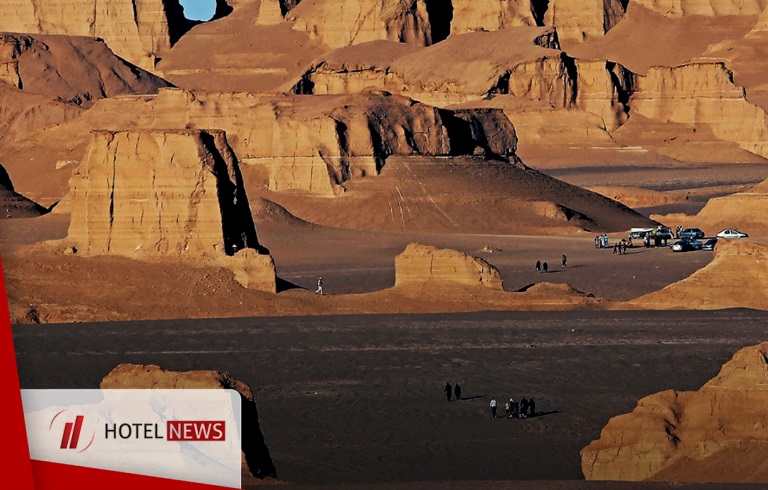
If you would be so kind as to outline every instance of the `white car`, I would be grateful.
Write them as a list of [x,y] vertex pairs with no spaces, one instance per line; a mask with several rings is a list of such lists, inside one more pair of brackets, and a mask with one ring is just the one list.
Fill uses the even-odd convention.
[[740,232],[736,229],[726,229],[717,233],[716,237],[723,238],[747,238],[748,234]]

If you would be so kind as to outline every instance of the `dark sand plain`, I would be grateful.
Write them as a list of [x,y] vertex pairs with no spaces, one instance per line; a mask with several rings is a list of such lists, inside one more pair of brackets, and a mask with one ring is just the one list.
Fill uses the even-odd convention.
[[[263,432],[282,481],[323,486],[417,482],[415,486],[443,487],[442,482],[494,482],[499,486],[523,488],[594,488],[581,482],[579,450],[597,437],[610,417],[632,410],[641,397],[666,389],[695,390],[715,375],[737,349],[768,338],[768,313],[748,310],[710,311],[516,312],[437,315],[378,315],[153,321],[119,323],[15,326],[13,330],[22,388],[96,388],[104,375],[121,362],[152,363],[174,370],[205,369],[227,370],[254,388]],[[488,403],[494,395],[502,409],[506,398],[535,397],[540,416],[519,420],[490,417]],[[441,392],[446,381],[462,384],[464,400],[447,402]],[[606,485],[599,488],[641,488],[632,484],[620,487]]]

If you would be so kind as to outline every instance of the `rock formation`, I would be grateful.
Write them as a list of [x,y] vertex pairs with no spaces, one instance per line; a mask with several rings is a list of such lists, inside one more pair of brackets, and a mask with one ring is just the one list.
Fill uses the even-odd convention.
[[608,480],[747,483],[768,481],[768,469],[765,464],[768,447],[768,343],[742,348],[722,368],[719,374],[697,391],[683,392],[669,390],[654,394],[640,400],[632,413],[613,417],[602,431],[600,437],[581,451],[582,470],[587,480]]
[[[625,103],[631,74],[621,66],[611,62],[573,59],[560,51],[554,28],[516,27],[493,32],[474,32],[452,37],[434,46],[419,49],[381,41],[375,43],[332,51],[315,62],[292,89],[297,94],[359,93],[372,87],[401,94],[432,105],[466,104],[496,95],[509,95],[539,109],[578,109],[592,113],[603,119],[603,128],[614,130],[626,120]],[[372,58],[365,58],[362,53],[371,51],[378,53]]]
[[[85,254],[112,254],[146,257],[169,256],[184,258],[205,256],[224,262],[223,256],[235,256],[247,261],[235,275],[245,286],[276,292],[274,266],[266,250],[259,245],[238,165],[222,131],[181,130],[177,131],[94,131],[85,161],[71,179],[72,211],[68,237]],[[244,249],[254,249],[254,253],[243,254]]]
[[101,102],[89,113],[93,126],[116,130],[123,128],[164,128],[181,126],[223,128],[236,154],[245,164],[266,166],[269,173],[268,189],[276,191],[300,190],[323,195],[343,193],[345,183],[352,178],[378,174],[389,155],[451,155],[472,154],[476,149],[504,155],[514,151],[515,137],[514,129],[501,111],[487,110],[450,111],[416,103],[406,98],[384,94],[364,94],[356,96],[309,97],[206,93],[166,89],[156,97],[147,97],[140,106],[134,98],[119,98]]
[[666,309],[676,308],[683,309],[706,309],[743,308],[768,309],[768,246],[758,244],[743,240],[730,240],[720,239],[716,245],[712,262],[684,280],[671,284],[663,289],[635,299],[631,302],[649,308]]
[[337,48],[374,40],[388,40],[413,44],[423,46],[433,44],[429,14],[426,0],[304,0],[289,14],[294,21],[293,29],[308,32],[311,37],[315,37],[330,48]]
[[169,83],[147,72],[127,63],[113,54],[103,42],[83,37],[10,34],[0,34],[0,81],[27,93],[40,95],[81,107],[90,107],[96,100],[123,94],[145,94],[156,93],[160,87],[169,87]]
[[136,65],[152,71],[158,59],[195,23],[185,19],[178,0],[134,0],[119,2],[104,0],[87,0],[76,5],[67,0],[6,0],[3,4],[3,15],[0,19],[0,32],[11,32],[41,34],[54,34],[103,38],[109,47],[118,55]]
[[237,391],[241,398],[242,422],[242,463],[243,473],[259,478],[276,478],[276,470],[259,425],[259,417],[252,389],[245,383],[232,377],[231,373],[211,370],[177,371],[165,370],[156,365],[120,364],[104,377],[100,384],[100,389],[231,389]]
[[765,110],[747,101],[744,89],[735,85],[732,72],[722,63],[691,63],[678,67],[655,67],[650,69],[646,76],[636,76],[631,90],[630,104],[637,113],[650,118],[670,122],[708,125],[716,138],[736,142],[740,147],[763,157],[768,157],[768,116]]
[[456,283],[469,286],[479,286],[499,291],[503,290],[502,278],[497,269],[483,259],[470,256],[462,252],[414,243],[410,243],[406,248],[395,260],[396,287],[404,287],[437,283]]

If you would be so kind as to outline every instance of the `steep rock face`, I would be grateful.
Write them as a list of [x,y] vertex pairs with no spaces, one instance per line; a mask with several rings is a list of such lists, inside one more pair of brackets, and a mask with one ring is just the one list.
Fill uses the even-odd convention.
[[232,377],[231,373],[211,370],[177,371],[166,370],[156,365],[126,364],[119,364],[103,378],[100,384],[100,389],[231,389],[240,393],[242,416],[242,450],[243,472],[259,478],[276,477],[276,470],[259,424],[258,413],[252,389],[245,383]]
[[462,252],[414,243],[410,243],[406,248],[395,260],[396,287],[400,287],[425,284],[431,281],[444,282],[452,282],[470,286],[480,286],[501,291],[503,287],[501,276],[497,269],[483,259],[470,256]]
[[[627,0],[550,0],[549,5],[544,15],[543,25],[556,26],[564,44],[584,41],[602,36],[621,20],[626,10]],[[548,2],[531,0],[531,6],[540,5]]]
[[744,149],[761,156],[768,157],[768,116],[763,109],[750,103],[746,98],[744,89],[735,85],[732,72],[722,63],[692,63],[673,68],[659,67],[650,68],[646,76],[635,76],[630,104],[637,113],[650,118],[671,122],[707,125],[717,138],[734,142]]
[[[222,131],[188,131],[94,131],[85,160],[71,179],[72,212],[68,236],[83,253],[137,256],[205,256],[217,258],[250,248],[267,253],[259,244],[237,162]],[[261,261],[260,275],[248,270],[248,286],[274,292],[276,288],[274,266],[269,258]]]
[[768,470],[764,463],[768,450],[768,412],[765,407],[768,400],[768,342],[740,350],[722,368],[719,374],[697,391],[691,392],[664,391],[641,399],[632,413],[612,418],[601,432],[600,438],[582,450],[582,470],[587,480],[648,480],[694,482],[768,482]]
[[153,70],[158,57],[168,50],[177,39],[194,24],[183,18],[183,12],[177,0],[129,0],[117,2],[106,0],[89,0],[76,4],[68,0],[5,0],[3,4],[3,14],[0,18],[0,32],[14,32],[38,34],[55,34],[103,38],[116,54],[143,68]]
[[84,37],[8,34],[0,34],[0,81],[31,94],[44,95],[58,101],[89,108],[95,100],[125,94],[144,94],[157,93],[159,88],[170,86],[168,82],[127,63],[113,54],[103,42]]
[[426,0],[396,0],[392,1],[376,0],[305,0],[291,11],[289,18],[295,19],[294,29],[307,32],[331,48],[337,48],[374,40],[388,40],[425,46],[433,43]]
[[[293,88],[293,92],[306,94],[359,93],[372,87],[402,94],[423,102],[440,106],[464,103],[502,94],[536,102],[541,109],[581,109],[600,116],[609,130],[615,129],[626,120],[625,105],[632,74],[620,65],[611,62],[574,59],[558,51],[557,33],[551,28],[517,27],[493,32],[475,32],[451,37],[437,45],[426,48],[406,48],[382,42],[366,45],[378,52],[375,60],[365,60],[361,55],[363,45],[333,51],[314,63]],[[443,63],[447,59],[452,60],[450,64]]]
[[[225,129],[235,152],[244,163],[265,166],[269,172],[268,188],[275,191],[298,190],[327,195],[343,192],[343,184],[352,178],[378,174],[387,157],[394,154],[407,155],[415,154],[438,155],[470,154],[477,148],[499,154],[512,153],[516,143],[514,129],[501,111],[488,110],[468,111],[448,111],[417,103],[402,97],[371,94],[355,96],[302,97],[243,94],[192,93],[179,90],[163,90],[158,97],[147,97],[141,111],[133,98],[110,99],[99,103],[91,112],[94,126],[115,129],[126,127],[177,127],[183,124],[196,127],[216,127]],[[127,106],[133,110],[130,119],[124,116]]]
[[768,310],[768,247],[747,241],[720,239],[716,245],[712,262],[684,280],[671,284],[663,289],[635,299],[633,303],[651,308],[710,309],[736,308],[741,307]]
[[632,4],[636,4],[661,13],[666,16],[677,17],[688,15],[717,16],[730,15],[759,15],[768,5],[768,1],[764,0],[631,0]]
[[[457,35],[462,33],[489,30],[497,30],[520,26],[530,26],[543,25],[543,18],[547,8],[543,5],[537,9],[530,0],[500,0],[484,2],[469,0],[452,0],[453,8],[450,29],[451,35]],[[545,4],[550,2],[538,2],[538,4]]]

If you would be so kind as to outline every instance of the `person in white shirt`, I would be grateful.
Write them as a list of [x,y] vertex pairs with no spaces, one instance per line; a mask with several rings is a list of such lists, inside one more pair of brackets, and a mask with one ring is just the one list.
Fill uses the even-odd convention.
[[492,397],[490,403],[490,407],[493,418],[496,418],[497,416],[497,404],[496,399]]
[[317,287],[316,294],[322,295],[323,293],[323,280],[320,276],[317,282]]

